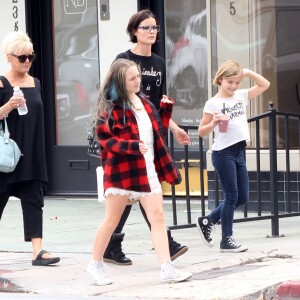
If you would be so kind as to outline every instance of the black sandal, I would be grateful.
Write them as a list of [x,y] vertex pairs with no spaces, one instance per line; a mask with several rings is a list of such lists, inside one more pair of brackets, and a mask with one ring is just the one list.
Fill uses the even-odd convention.
[[57,263],[61,260],[60,259],[59,257],[43,258],[43,254],[47,253],[50,254],[49,252],[45,250],[41,250],[38,254],[36,258],[37,259],[32,260],[32,265],[35,266],[45,266]]

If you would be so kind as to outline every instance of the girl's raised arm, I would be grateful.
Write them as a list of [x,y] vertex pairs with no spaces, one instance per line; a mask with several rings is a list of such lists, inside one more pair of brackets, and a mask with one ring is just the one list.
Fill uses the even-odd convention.
[[253,80],[256,84],[248,90],[248,99],[252,99],[261,94],[269,88],[270,84],[270,82],[265,78],[261,75],[251,70],[247,69],[243,69],[243,73],[244,77],[248,77]]

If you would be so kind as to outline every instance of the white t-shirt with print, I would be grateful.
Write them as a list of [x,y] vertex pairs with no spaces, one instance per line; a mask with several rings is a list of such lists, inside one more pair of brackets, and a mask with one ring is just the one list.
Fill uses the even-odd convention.
[[[228,114],[230,118],[228,126],[228,129],[226,133],[219,132],[218,126],[215,126],[214,131],[214,139],[212,147],[212,150],[218,151],[244,140],[249,142],[250,138],[249,131],[246,112],[246,107],[248,104],[248,89],[244,89],[240,90],[236,90],[234,96],[227,98],[220,98],[214,97],[207,100],[203,112],[208,113],[214,115],[216,112]],[[225,103],[225,113],[223,108]]]

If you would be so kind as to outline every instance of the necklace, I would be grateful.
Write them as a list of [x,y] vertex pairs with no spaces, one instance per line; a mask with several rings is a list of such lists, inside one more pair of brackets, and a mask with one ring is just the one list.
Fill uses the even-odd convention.
[[28,85],[26,83],[28,75],[25,75],[25,78],[21,84],[22,87],[26,87]]
[[134,105],[135,104],[131,102],[131,106],[136,110],[141,110],[145,107],[142,105],[142,103],[140,107],[137,107]]
[[140,99],[139,98],[135,100],[138,100],[136,101],[135,102],[139,101],[137,102],[140,102],[135,104],[133,101],[130,101],[131,106],[136,110],[142,110],[144,107]]
[[21,82],[20,78],[18,78],[14,79],[15,85],[15,86],[26,87],[27,85],[27,83],[26,82],[29,76],[26,74],[25,74],[24,78],[21,79],[23,79]]

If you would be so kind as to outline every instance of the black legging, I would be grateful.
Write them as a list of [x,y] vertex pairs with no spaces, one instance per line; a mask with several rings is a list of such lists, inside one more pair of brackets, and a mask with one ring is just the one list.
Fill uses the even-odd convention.
[[[127,220],[129,215],[132,208],[132,205],[127,205],[116,228],[114,232],[115,233],[121,233],[125,224]],[[144,209],[140,203],[139,201],[139,203],[140,209],[145,220],[150,230],[151,230],[151,226],[146,214],[145,210]]]

